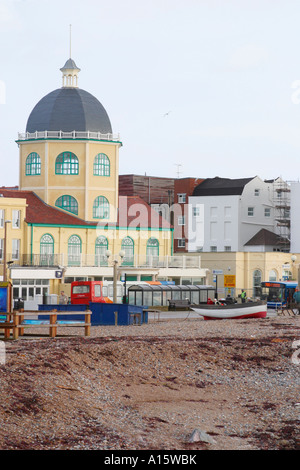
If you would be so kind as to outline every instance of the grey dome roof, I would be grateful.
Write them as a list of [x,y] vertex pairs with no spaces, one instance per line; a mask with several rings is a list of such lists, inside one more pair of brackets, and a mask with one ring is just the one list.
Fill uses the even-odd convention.
[[107,113],[103,106],[94,96],[82,89],[69,87],[54,90],[40,100],[33,109],[27,121],[26,132],[32,133],[38,131],[61,131],[65,132],[80,131],[89,131],[100,132],[103,134],[112,133],[112,127]]

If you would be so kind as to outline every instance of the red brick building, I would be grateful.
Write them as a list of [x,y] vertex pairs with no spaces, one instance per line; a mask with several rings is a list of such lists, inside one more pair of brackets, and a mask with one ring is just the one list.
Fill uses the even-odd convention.
[[174,227],[174,252],[188,252],[187,244],[188,226],[188,199],[193,193],[195,187],[204,181],[205,179],[188,177],[189,178],[171,178],[135,175],[131,174],[128,175],[119,175],[119,196],[137,196],[143,199],[146,203],[150,205],[164,218]]

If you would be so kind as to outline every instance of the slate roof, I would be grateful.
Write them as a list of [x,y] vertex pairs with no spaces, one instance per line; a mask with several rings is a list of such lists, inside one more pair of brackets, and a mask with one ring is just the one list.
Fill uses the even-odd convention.
[[273,245],[278,245],[282,240],[286,241],[286,239],[284,239],[278,235],[266,229],[260,229],[246,244],[245,242],[244,246],[251,246],[258,245],[262,246]]
[[38,131],[61,131],[65,132],[80,131],[90,131],[105,133],[112,133],[112,127],[107,112],[100,102],[91,94],[86,91],[79,88],[67,88],[62,87],[51,92],[42,98],[33,109],[29,116],[26,128],[26,132],[32,133]]
[[[25,198],[28,205],[26,209],[26,216],[25,221],[28,223],[38,224],[73,225],[82,225],[87,227],[100,226],[114,226],[114,224],[99,220],[90,222],[82,219],[65,211],[47,204],[32,191],[15,190],[0,188],[0,193],[3,197],[18,198]],[[147,228],[171,228],[171,225],[164,219],[153,209],[138,196],[133,197],[119,196],[119,207],[117,223],[116,227]]]
[[65,66],[60,69],[62,71],[72,69],[76,70],[80,70],[76,65],[74,60],[70,58],[66,61]]
[[214,177],[216,178],[207,178],[196,187],[193,192],[193,196],[210,196],[233,195],[241,195],[246,184],[250,182],[253,178],[232,179],[226,178]]

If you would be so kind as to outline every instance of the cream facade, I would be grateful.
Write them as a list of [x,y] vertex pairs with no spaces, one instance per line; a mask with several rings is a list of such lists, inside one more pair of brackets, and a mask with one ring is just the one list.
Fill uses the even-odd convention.
[[[230,293],[236,296],[240,294],[242,289],[246,290],[248,297],[254,297],[259,293],[260,282],[272,280],[275,281],[291,279],[298,280],[298,276],[300,263],[300,253],[271,252],[222,252],[217,253],[209,252],[203,252],[201,255],[201,264],[208,269],[207,278],[208,284],[216,286],[218,291],[219,298]],[[292,256],[297,256],[294,262]]]
[[0,197],[0,279],[3,280],[4,272],[7,267],[5,264],[9,261],[18,261],[22,251],[27,244],[27,227],[25,222],[24,222],[26,214],[26,200],[19,198],[10,198]]
[[[20,172],[19,176],[20,190],[32,190],[49,205],[56,206],[73,214],[86,221],[96,221],[101,218],[108,222],[115,222],[117,217],[118,201],[119,150],[121,142],[72,139],[66,139],[48,140],[46,136],[45,139],[39,139],[18,140],[19,150]],[[98,197],[107,199],[108,212],[103,214],[94,209],[98,206],[96,202]]]

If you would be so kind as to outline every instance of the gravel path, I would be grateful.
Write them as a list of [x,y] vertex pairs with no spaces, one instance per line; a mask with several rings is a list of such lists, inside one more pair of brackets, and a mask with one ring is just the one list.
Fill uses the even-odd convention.
[[[17,341],[6,341],[6,364],[0,367],[0,449],[78,449],[117,450],[162,449],[175,450],[300,449],[300,396],[300,355],[293,346],[300,338],[300,319],[296,317],[278,317],[262,319],[227,320],[205,321],[188,317],[155,322],[140,326],[121,326],[91,327],[91,337],[81,337],[82,329],[73,329],[61,328],[55,340],[45,336],[45,330],[31,329]],[[210,436],[210,442],[188,442],[194,429],[200,429]]]

